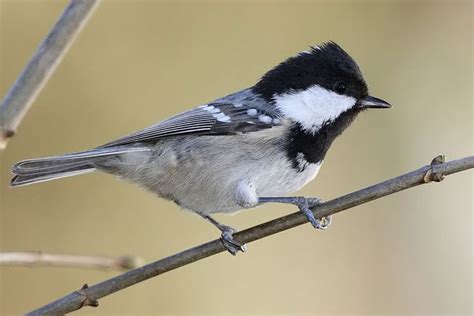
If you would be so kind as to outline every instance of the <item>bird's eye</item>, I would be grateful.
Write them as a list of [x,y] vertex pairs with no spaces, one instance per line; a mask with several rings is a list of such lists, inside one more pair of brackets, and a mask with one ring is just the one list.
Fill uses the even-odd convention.
[[342,94],[346,92],[346,86],[343,82],[339,82],[337,83],[336,83],[334,87],[334,91],[339,94]]

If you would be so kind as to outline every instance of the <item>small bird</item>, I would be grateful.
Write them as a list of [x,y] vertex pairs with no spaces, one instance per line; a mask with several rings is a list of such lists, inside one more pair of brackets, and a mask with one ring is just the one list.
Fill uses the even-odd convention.
[[184,112],[137,132],[90,150],[58,156],[26,160],[16,163],[12,169],[14,176],[10,185],[14,187],[97,171],[108,173],[137,184],[162,198],[173,201],[182,208],[196,213],[216,226],[221,232],[221,242],[233,256],[239,251],[245,251],[245,246],[233,238],[234,229],[216,221],[211,215],[215,213],[229,213],[271,202],[295,204],[316,229],[325,229],[331,222],[330,218],[316,219],[309,208],[320,202],[316,199],[285,196],[298,190],[315,178],[332,143],[350,124],[359,113],[369,108],[388,108],[392,106],[387,102],[369,95],[367,85],[357,64],[339,45],[331,41],[311,48],[287,59],[268,72],[253,86]]

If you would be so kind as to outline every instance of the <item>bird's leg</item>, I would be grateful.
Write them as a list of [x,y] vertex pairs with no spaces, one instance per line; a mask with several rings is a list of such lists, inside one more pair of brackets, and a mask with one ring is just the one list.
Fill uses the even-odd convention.
[[237,231],[229,226],[224,225],[215,220],[214,218],[207,214],[197,213],[203,218],[207,220],[221,231],[221,235],[220,239],[224,246],[232,255],[236,255],[239,251],[246,252],[246,245],[238,242],[233,239],[233,233]]
[[328,228],[332,221],[332,216],[323,217],[320,219],[316,219],[313,214],[310,208],[316,205],[323,203],[323,201],[317,198],[293,197],[259,197],[259,203],[279,203],[292,204],[298,206],[299,210],[305,215],[314,228],[324,230]]

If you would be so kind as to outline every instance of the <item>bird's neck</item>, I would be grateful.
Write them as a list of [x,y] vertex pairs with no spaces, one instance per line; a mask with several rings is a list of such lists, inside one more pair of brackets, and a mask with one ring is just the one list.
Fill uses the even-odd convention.
[[350,124],[361,110],[355,109],[349,109],[341,114],[338,118],[330,122],[323,124],[319,129],[314,132],[305,130],[300,123],[295,123],[291,129],[287,145],[288,157],[295,168],[301,171],[302,159],[306,163],[314,164],[322,162],[331,145],[337,136],[339,136]]

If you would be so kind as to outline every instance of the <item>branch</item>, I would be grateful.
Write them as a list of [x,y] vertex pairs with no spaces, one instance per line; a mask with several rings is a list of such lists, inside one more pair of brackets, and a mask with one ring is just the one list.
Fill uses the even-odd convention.
[[124,256],[115,258],[105,257],[59,254],[44,253],[40,251],[32,251],[30,252],[6,252],[0,253],[0,265],[29,266],[51,266],[72,267],[87,268],[110,269],[128,270],[136,268],[142,265],[143,260],[141,258],[130,256]]
[[[98,306],[98,299],[138,283],[180,267],[222,252],[226,251],[219,239],[217,239],[154,262],[144,266],[127,272],[89,287],[85,285],[79,290],[72,293],[27,314],[28,315],[63,314],[77,310],[85,306]],[[464,158],[448,162],[444,162],[443,156],[437,156],[431,164],[411,172],[318,205],[313,208],[313,212],[316,218],[328,216],[370,201],[419,185],[434,181],[438,182],[442,180],[444,176],[474,168],[474,156]],[[242,243],[248,243],[283,231],[307,223],[306,218],[300,211],[250,228],[235,234],[233,238]]]
[[86,23],[94,8],[97,7],[99,0],[72,0],[50,32],[40,45],[0,105],[0,150],[5,148],[8,138],[14,136],[19,125],[24,116],[62,59],[75,38]]

